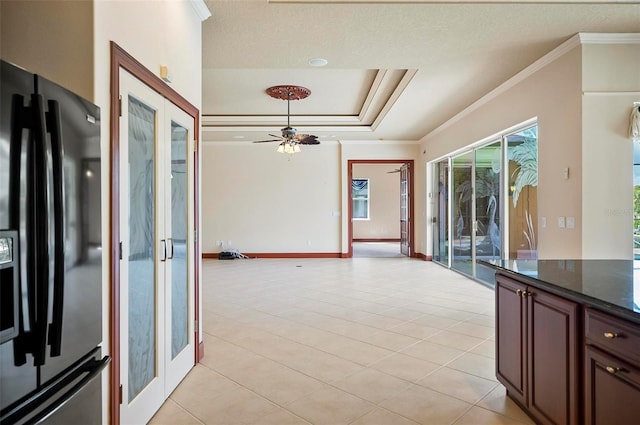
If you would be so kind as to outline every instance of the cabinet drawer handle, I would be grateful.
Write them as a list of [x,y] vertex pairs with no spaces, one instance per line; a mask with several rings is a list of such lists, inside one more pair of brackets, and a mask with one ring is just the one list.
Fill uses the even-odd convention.
[[617,333],[609,332],[605,332],[604,335],[604,337],[609,339],[613,339],[617,337],[618,337],[618,335]]
[[606,371],[612,374],[617,374],[620,370],[620,368],[618,368],[610,366],[606,366],[606,368],[604,369],[608,370]]

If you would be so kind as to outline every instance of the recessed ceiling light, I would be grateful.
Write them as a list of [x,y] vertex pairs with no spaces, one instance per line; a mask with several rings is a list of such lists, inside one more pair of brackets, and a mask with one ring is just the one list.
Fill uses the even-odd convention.
[[236,139],[244,139],[244,136],[240,135],[234,135],[233,138]]
[[322,58],[313,58],[308,61],[309,65],[316,67],[322,67],[327,65],[328,63],[328,61],[326,59]]

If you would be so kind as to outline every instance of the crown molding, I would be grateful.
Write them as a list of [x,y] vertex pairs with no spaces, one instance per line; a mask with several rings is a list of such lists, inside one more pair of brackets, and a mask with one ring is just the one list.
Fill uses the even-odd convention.
[[578,36],[582,44],[636,44],[640,43],[640,33],[579,33]]
[[204,0],[189,0],[190,3],[194,9],[201,21],[205,21],[207,19],[212,16],[212,15]]
[[579,33],[573,36],[545,55],[491,91],[435,129],[422,138],[423,140],[439,133],[465,118],[469,114],[491,101],[534,74],[544,67],[550,64],[570,51],[581,45],[581,34]]
[[636,0],[267,0],[268,3],[275,3],[294,4],[298,3],[305,4],[475,4],[473,5],[482,4],[638,4],[640,2]]

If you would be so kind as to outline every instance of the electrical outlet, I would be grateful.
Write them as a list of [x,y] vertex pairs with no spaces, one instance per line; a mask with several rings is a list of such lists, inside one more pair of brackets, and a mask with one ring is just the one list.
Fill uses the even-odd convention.
[[567,217],[566,220],[566,225],[568,229],[574,229],[575,227],[575,217]]
[[558,221],[557,219],[558,224],[558,228],[565,228],[565,218],[563,215],[562,217],[558,217]]
[[546,217],[541,217],[540,220],[540,224],[542,228],[546,228],[547,224],[547,220]]

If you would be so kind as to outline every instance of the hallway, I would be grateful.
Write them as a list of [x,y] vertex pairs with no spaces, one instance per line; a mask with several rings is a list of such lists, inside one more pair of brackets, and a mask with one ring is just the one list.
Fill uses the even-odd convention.
[[532,424],[527,416],[505,396],[504,388],[494,378],[494,294],[492,290],[433,263],[406,258],[354,258],[350,259],[268,259],[223,261],[205,260],[203,264],[203,323],[205,356],[178,387],[152,420],[152,424],[385,424]]

